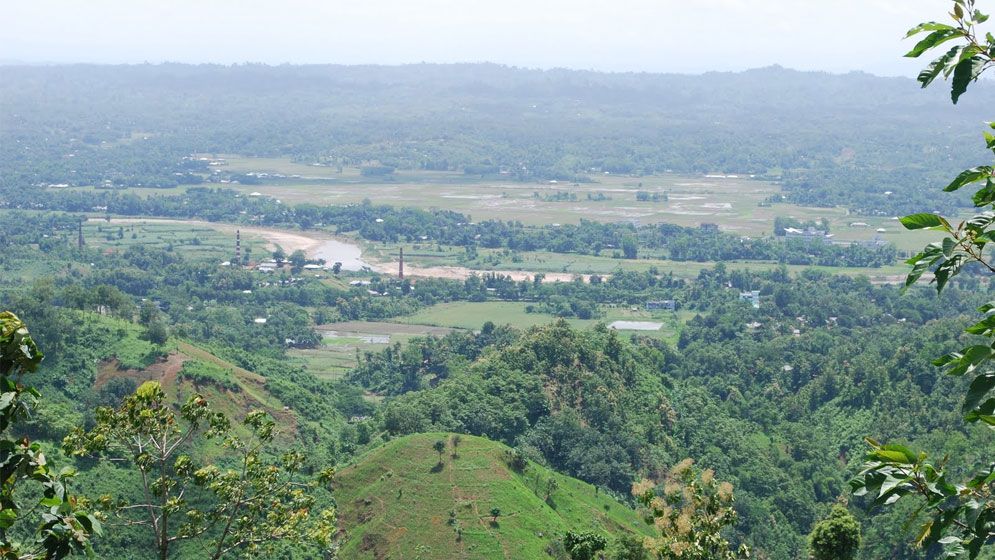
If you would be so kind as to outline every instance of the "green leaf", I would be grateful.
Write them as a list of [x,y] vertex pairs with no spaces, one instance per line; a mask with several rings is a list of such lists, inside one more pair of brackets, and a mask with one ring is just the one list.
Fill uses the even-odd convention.
[[979,335],[989,335],[995,332],[995,315],[989,315],[980,321],[965,329],[966,333]]
[[975,345],[965,348],[960,352],[956,352],[945,355],[933,361],[933,365],[950,368],[945,373],[952,376],[957,376],[962,375],[973,369],[981,363],[990,359],[992,355],[992,348],[986,345]]
[[901,217],[900,221],[905,228],[911,230],[915,230],[936,227],[941,227],[945,225],[949,226],[943,218],[935,214],[929,213],[918,213]]
[[968,219],[964,224],[967,229],[977,232],[981,232],[991,224],[995,218],[995,212],[989,211],[985,211]]
[[986,206],[991,203],[995,202],[995,181],[989,176],[986,181],[986,185],[977,191],[971,198],[976,207]]
[[971,384],[964,402],[962,406],[962,412],[967,412],[975,409],[976,407],[995,386],[995,374],[984,374],[976,377]]
[[985,57],[977,56],[972,56],[971,58],[962,60],[958,62],[954,70],[951,93],[951,99],[955,105],[960,97],[966,90],[970,83],[978,78],[984,69],[988,61]]
[[943,252],[944,256],[948,258],[952,257],[954,252],[958,245],[956,241],[952,238],[943,238],[942,242]]
[[958,274],[966,261],[966,257],[960,253],[952,256],[947,260],[941,263],[934,271],[934,280],[937,285],[937,292],[941,293],[949,280]]
[[902,292],[906,290],[913,284],[935,263],[942,258],[942,247],[936,243],[931,243],[920,253],[907,260],[906,263],[913,266],[906,279],[905,284],[902,288]]
[[901,453],[909,464],[915,463],[919,456],[909,448],[899,444],[887,444],[882,447],[883,450]]
[[47,498],[44,498],[39,501],[39,504],[45,507],[54,507],[58,506],[62,504],[62,499],[55,497],[51,497]]
[[916,58],[928,50],[933,48],[953,39],[960,37],[962,35],[954,28],[947,25],[945,29],[939,29],[932,32],[916,44],[909,52],[904,55],[905,57]]
[[925,31],[953,30],[955,27],[949,25],[931,21],[931,22],[922,23],[910,29],[907,33],[905,37],[908,38]]
[[957,190],[965,185],[976,182],[991,176],[994,168],[990,166],[978,166],[961,172],[944,190],[946,192],[952,192]]
[[910,464],[914,463],[914,457],[911,458],[900,450],[888,449],[882,448],[882,449],[870,451],[868,455],[881,461],[904,464]]
[[948,52],[932,61],[923,71],[921,71],[917,78],[923,88],[927,87],[948,65],[952,60],[956,60],[963,47],[957,46],[953,46]]

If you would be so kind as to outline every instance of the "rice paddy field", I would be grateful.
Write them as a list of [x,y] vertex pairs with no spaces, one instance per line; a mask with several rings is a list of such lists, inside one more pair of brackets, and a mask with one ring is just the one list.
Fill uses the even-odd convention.
[[[414,314],[395,318],[385,322],[353,321],[321,325],[317,328],[323,335],[322,345],[313,349],[295,349],[288,352],[292,359],[320,378],[336,380],[357,365],[357,353],[378,352],[398,342],[403,345],[415,337],[442,336],[455,330],[479,330],[485,321],[491,321],[498,325],[511,325],[521,330],[559,320],[550,314],[526,312],[526,302],[492,302],[460,302],[439,304],[424,309]],[[614,321],[650,321],[662,323],[662,328],[652,331],[638,331],[640,335],[656,337],[672,342],[676,341],[681,325],[694,314],[687,312],[649,312],[624,306],[614,307],[602,306],[603,317],[591,320],[567,319],[570,324],[579,328],[589,328],[600,322],[608,324]]]
[[321,347],[311,349],[297,349],[289,351],[289,355],[303,365],[312,373],[321,378],[335,380],[341,378],[343,374],[357,365],[357,353],[378,352],[395,343],[405,344],[414,337],[432,336],[443,336],[453,329],[448,328],[414,324],[402,324],[386,322],[349,321],[318,326],[318,331],[323,335]]
[[[464,260],[465,251],[461,248],[412,243],[399,243],[383,244],[365,243],[363,251],[364,257],[370,262],[396,262],[398,250],[403,247],[406,265],[416,266],[425,269],[436,267],[463,267],[481,271],[512,272],[522,271],[564,275],[608,275],[620,269],[641,272],[655,268],[662,274],[672,273],[676,277],[690,279],[696,278],[701,270],[714,267],[715,262],[671,261],[650,250],[641,251],[639,259],[619,259],[604,255],[600,256],[556,253],[540,251],[513,253],[505,250],[478,249],[478,258],[470,261]],[[793,273],[815,269],[837,274],[846,274],[856,276],[867,276],[872,282],[889,283],[896,282],[908,272],[905,264],[897,263],[893,265],[875,268],[871,267],[836,267],[785,265]],[[779,265],[775,262],[755,261],[726,261],[726,266],[731,269],[752,270],[768,270]]]
[[[229,171],[284,175],[278,179],[264,178],[262,185],[229,185],[246,193],[257,192],[290,203],[343,204],[360,202],[365,199],[378,203],[434,209],[448,209],[469,214],[474,220],[488,219],[517,220],[529,224],[575,223],[582,219],[605,221],[626,221],[642,224],[666,222],[689,226],[715,222],[725,231],[751,237],[772,236],[774,218],[779,216],[796,218],[803,221],[827,219],[837,239],[844,241],[880,238],[894,243],[902,250],[916,250],[933,238],[926,232],[906,232],[892,216],[876,217],[851,215],[845,208],[813,208],[781,203],[770,205],[764,202],[782,193],[778,184],[747,176],[729,175],[708,175],[690,176],[671,174],[640,177],[597,175],[584,183],[483,180],[457,172],[421,171],[404,171],[387,178],[362,177],[357,168],[344,168],[340,174],[335,167],[316,166],[275,158],[227,157]],[[638,192],[661,195],[659,202],[637,201]]]
[[[108,251],[124,251],[133,245],[145,248],[172,250],[188,258],[221,262],[233,258],[235,248],[234,227],[217,224],[204,225],[187,222],[176,222],[164,220],[122,219],[113,219],[109,222],[103,219],[91,219],[84,223],[83,230],[86,245]],[[266,254],[265,243],[262,239],[249,236],[242,236],[242,250],[261,255]]]
[[[557,318],[545,313],[530,313],[525,309],[528,304],[521,302],[455,302],[435,305],[410,315],[394,319],[399,323],[478,330],[486,320],[499,325],[510,325],[520,329],[525,329],[557,320]],[[608,324],[614,321],[652,321],[662,323],[663,327],[656,331],[640,331],[640,334],[668,339],[676,339],[680,325],[693,314],[687,312],[647,311],[626,306],[601,306],[602,317],[596,319],[584,320],[573,318],[565,319],[568,323],[579,328],[589,328],[600,322]]]

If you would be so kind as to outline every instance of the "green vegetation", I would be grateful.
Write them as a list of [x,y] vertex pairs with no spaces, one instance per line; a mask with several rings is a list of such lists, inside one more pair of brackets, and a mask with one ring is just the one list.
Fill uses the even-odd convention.
[[[508,179],[532,183],[523,191],[531,196],[540,181],[559,180],[554,190],[595,178],[673,172],[767,177],[782,180],[789,200],[808,206],[845,206],[864,214],[889,216],[938,203],[926,185],[965,162],[960,153],[921,149],[926,146],[960,144],[984,115],[985,104],[965,100],[962,114],[949,115],[941,96],[918,95],[906,82],[860,74],[837,75],[797,72],[775,67],[736,73],[709,73],[694,76],[527,70],[487,64],[368,67],[312,66],[224,67],[173,65],[122,67],[7,67],[0,88],[0,105],[21,117],[3,130],[0,143],[19,147],[0,158],[2,185],[23,189],[36,199],[43,184],[99,187],[99,193],[125,188],[185,187],[209,181],[232,181],[250,189],[261,183],[292,186],[306,193],[319,181],[347,192],[359,180],[404,185],[423,172],[441,181]],[[269,159],[247,169],[216,154],[241,154]],[[624,197],[588,201],[582,193],[575,204],[592,206],[619,204]],[[362,176],[362,168],[395,171],[375,177]],[[312,196],[321,204],[346,202]],[[279,84],[281,95],[271,95],[271,84]],[[54,94],[46,84],[63,84]]]
[[812,560],[852,560],[856,557],[861,544],[861,531],[860,524],[844,506],[836,505],[832,509],[828,517],[818,522],[809,537],[809,550]]
[[0,517],[0,550],[4,556],[15,560],[35,558],[60,559],[76,554],[93,554],[89,538],[102,535],[101,524],[97,517],[87,511],[88,502],[68,493],[68,483],[76,473],[70,467],[57,471],[47,461],[42,446],[25,438],[14,438],[11,433],[25,417],[40,395],[37,390],[22,383],[25,376],[36,371],[44,356],[38,349],[26,325],[13,312],[0,312],[0,420],[0,457],[3,477],[0,486],[0,503],[2,510]]
[[[949,455],[938,461],[930,460],[928,453],[899,444],[882,444],[868,437],[869,450],[863,468],[851,484],[855,495],[863,497],[874,507],[890,506],[906,497],[917,500],[920,505],[910,520],[921,524],[916,541],[917,546],[943,545],[948,558],[978,558],[991,551],[990,545],[995,537],[995,464],[978,465],[961,473],[949,466]],[[980,213],[956,225],[935,213],[917,213],[902,218],[903,225],[910,230],[930,229],[944,233],[942,240],[929,245],[907,261],[912,267],[906,281],[906,287],[916,283],[927,271],[931,271],[938,295],[956,277],[973,269],[986,276],[995,273],[995,268],[985,251],[995,232],[995,166],[983,165],[962,171],[943,191],[954,192],[968,185],[983,183],[970,199]],[[989,16],[974,8],[974,0],[956,0],[951,15],[956,25],[927,22],[914,27],[908,35],[927,34],[906,56],[916,57],[952,40],[956,43],[920,73],[919,80],[926,88],[942,73],[951,79],[951,98],[955,105],[970,85],[995,63],[995,39],[990,32],[983,39],[976,27],[988,20]],[[964,422],[995,428],[995,370],[990,366],[995,354],[995,302],[988,302],[977,309],[985,317],[963,331],[974,337],[969,346],[943,354],[931,362],[949,376],[968,378],[969,382],[960,410]],[[985,146],[995,154],[995,135],[985,132]]]
[[686,459],[674,465],[664,480],[657,482],[643,480],[633,485],[632,493],[647,510],[659,535],[646,541],[646,548],[662,560],[733,560],[750,558],[750,551],[744,544],[735,550],[722,534],[723,529],[735,523],[736,513],[733,507],[733,489],[730,483],[717,481],[712,470],[696,471],[692,459]]
[[[924,35],[909,56],[944,46],[919,83],[950,76],[956,115],[939,96],[907,91],[901,80],[799,73],[778,69],[691,77],[520,70],[487,65],[345,68],[152,66],[1,68],[0,105],[19,117],[1,130],[0,215],[0,306],[18,314],[0,314],[0,464],[9,466],[0,493],[0,554],[21,560],[84,553],[125,560],[258,556],[306,560],[345,558],[549,558],[557,560],[739,559],[927,560],[993,557],[995,475],[989,426],[995,426],[994,264],[985,252],[995,239],[995,172],[990,164],[963,170],[938,198],[928,184],[978,157],[960,142],[989,105],[961,95],[995,60],[995,39],[978,31],[985,18],[970,0],[956,0],[951,24],[931,22],[911,30]],[[374,268],[317,270],[311,242],[336,235],[360,244]],[[893,284],[909,270],[898,260],[939,232],[945,237],[914,254],[904,290]],[[383,271],[402,248],[407,259],[404,279]],[[613,321],[660,322],[660,330],[642,330]],[[932,278],[936,291],[913,284]]]
[[[334,469],[325,469],[312,481],[301,477],[307,455],[300,451],[287,451],[268,461],[265,447],[274,441],[275,422],[263,411],[248,412],[242,424],[253,436],[245,439],[236,434],[228,417],[211,409],[208,402],[199,394],[191,395],[177,413],[169,403],[159,381],[147,381],[117,409],[97,408],[95,426],[88,431],[78,427],[65,438],[66,453],[79,456],[98,455],[129,458],[140,475],[143,499],[130,503],[126,498],[106,496],[99,501],[113,515],[124,520],[124,524],[143,526],[149,533],[147,541],[159,559],[173,558],[182,541],[206,541],[200,545],[204,557],[216,560],[231,554],[274,554],[283,546],[316,546],[320,550],[331,553],[336,526],[334,510],[327,509],[311,514],[318,503],[316,491],[320,483],[329,484]],[[223,457],[232,463],[219,465],[193,455],[213,439],[223,451]]]
[[[509,464],[510,448],[480,437],[461,436],[458,458],[446,454],[440,464],[432,443],[440,441],[451,443],[451,433],[425,433],[398,438],[361,456],[337,473],[335,485],[340,517],[347,532],[339,555],[343,560],[386,557],[465,558],[497,558],[504,557],[541,558],[569,532],[591,531],[615,540],[627,534],[647,535],[647,527],[634,511],[593,486],[555,472],[529,461],[518,471]],[[547,501],[542,494],[549,480],[556,481],[556,488]]]
[[212,384],[221,389],[236,392],[240,391],[241,387],[233,377],[231,371],[223,369],[217,365],[211,363],[195,360],[185,361],[179,374],[181,379],[190,381],[196,385],[208,384]]
[[[422,310],[413,314],[400,317],[395,320],[405,323],[452,327],[467,329],[479,329],[485,320],[498,325],[510,325],[523,329],[551,322],[556,319],[548,314],[528,313],[526,309],[527,304],[515,302],[453,302],[439,304]],[[570,320],[575,326],[591,326],[596,322],[592,320]]]

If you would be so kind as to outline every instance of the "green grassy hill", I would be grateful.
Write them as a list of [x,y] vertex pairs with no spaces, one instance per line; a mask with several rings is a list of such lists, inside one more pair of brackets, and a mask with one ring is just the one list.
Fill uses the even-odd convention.
[[[408,559],[547,558],[546,548],[569,531],[594,531],[613,536],[648,531],[636,512],[588,484],[531,463],[520,473],[509,466],[510,449],[502,444],[478,437],[463,435],[455,454],[450,433],[426,433],[399,438],[359,458],[356,463],[340,470],[335,494],[345,535],[341,556],[344,560],[374,558]],[[433,444],[441,439],[447,444],[441,460]],[[546,502],[546,490],[549,480],[555,480],[555,488]],[[495,507],[501,511],[496,521],[490,512]]]

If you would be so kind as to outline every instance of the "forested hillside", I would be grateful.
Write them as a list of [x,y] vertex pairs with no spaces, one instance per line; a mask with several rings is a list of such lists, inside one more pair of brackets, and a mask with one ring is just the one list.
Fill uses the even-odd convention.
[[912,58],[944,44],[917,82],[951,78],[950,96],[909,79],[794,71],[775,66],[742,72],[684,75],[524,69],[491,64],[373,66],[155,65],[0,66],[0,557],[18,560],[80,556],[134,560],[285,558],[290,560],[475,558],[595,560],[994,560],[995,476],[990,429],[995,426],[995,285],[989,247],[995,236],[995,133],[977,134],[995,91],[980,75],[995,65],[995,37],[975,29],[989,19],[968,0],[954,0],[950,23],[927,22],[913,29]]
[[[638,273],[619,270],[596,283],[515,281],[497,274],[465,280],[420,279],[413,283],[379,275],[371,286],[351,286],[340,279],[285,275],[279,280],[214,264],[231,249],[208,230],[101,226],[104,246],[143,248],[100,249],[95,239],[82,248],[73,245],[77,222],[72,215],[6,212],[3,303],[26,319],[48,356],[37,382],[45,398],[38,417],[25,428],[32,437],[55,443],[77,423],[90,424],[93,406],[118,404],[145,379],[160,379],[174,399],[200,391],[235,417],[260,406],[280,420],[280,445],[304,446],[313,469],[350,460],[399,436],[437,430],[478,435],[513,446],[525,458],[593,484],[622,501],[630,501],[629,486],[644,474],[663,471],[688,456],[735,485],[740,519],[733,538],[770,558],[797,558],[805,551],[805,536],[841,495],[860,461],[862,437],[903,438],[968,462],[983,461],[984,437],[958,423],[959,384],[937,378],[929,360],[955,346],[963,315],[987,299],[987,290],[974,275],[963,275],[941,300],[923,288],[901,296],[897,288],[813,271],[794,276],[784,268],[755,273],[721,265],[704,269],[692,282],[656,271]],[[495,302],[519,299],[550,324],[526,331],[478,319],[479,331],[458,331],[440,338],[416,338],[364,352],[346,379],[326,380],[287,356],[322,343],[314,325],[331,320],[395,318],[443,301]],[[681,302],[680,326],[673,339],[625,334],[599,327],[583,331],[555,321],[551,314],[595,314],[666,297]],[[862,558],[924,558],[908,544],[901,514],[864,517],[867,539]],[[83,464],[82,489],[99,493],[114,466]],[[759,292],[759,309],[739,297],[744,289]],[[114,539],[96,543],[98,551],[116,551]]]
[[[389,402],[377,419],[388,433],[403,434],[434,430],[451,430],[493,437],[556,469],[625,495],[640,472],[658,472],[688,456],[713,468],[737,487],[740,537],[770,558],[799,558],[805,554],[805,536],[833,501],[844,494],[849,474],[861,463],[864,437],[908,440],[956,457],[975,447],[984,449],[986,434],[962,430],[955,410],[963,387],[938,381],[928,365],[933,357],[952,347],[961,322],[933,297],[899,298],[895,292],[848,279],[813,276],[801,280],[754,277],[751,283],[772,297],[759,311],[737,302],[717,305],[710,314],[690,320],[675,349],[643,337],[621,343],[614,331],[582,333],[560,323],[519,334],[486,325],[478,336],[458,335],[412,343],[402,354],[392,349],[379,356],[370,355],[349,379],[389,394],[404,395]],[[894,535],[906,534],[900,516],[873,516],[864,521],[867,539],[863,558],[917,558],[921,555]],[[721,290],[726,278],[719,274],[701,281],[703,289]],[[953,291],[949,297],[981,302],[985,295]],[[984,454],[966,453],[967,460],[984,462]]]

